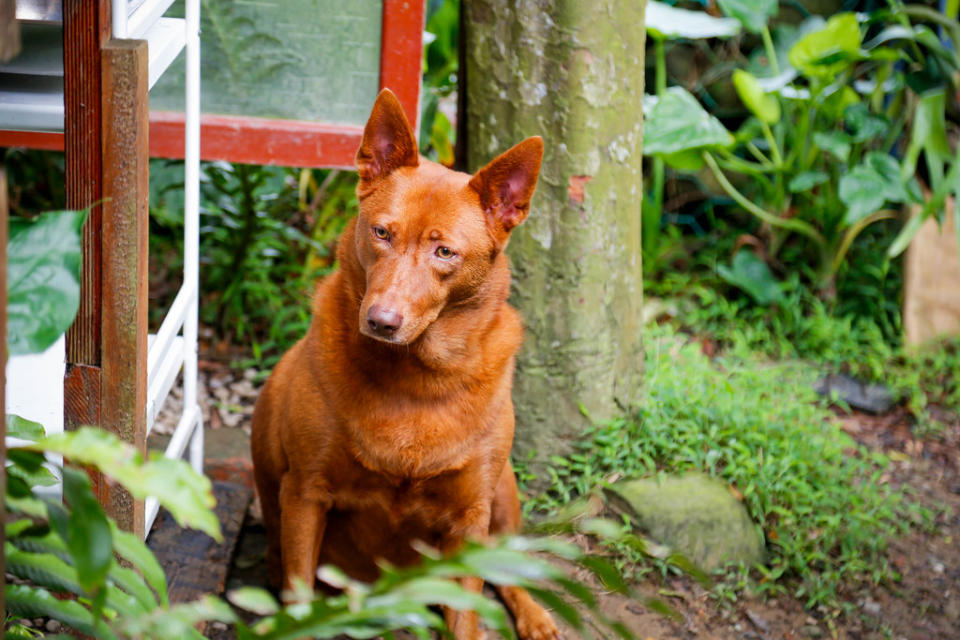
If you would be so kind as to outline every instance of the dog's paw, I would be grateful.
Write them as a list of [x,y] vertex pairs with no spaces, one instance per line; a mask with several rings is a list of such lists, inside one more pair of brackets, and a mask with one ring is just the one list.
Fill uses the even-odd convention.
[[560,640],[562,637],[556,625],[549,614],[544,610],[538,607],[526,609],[523,616],[517,618],[516,624],[518,636],[522,640]]

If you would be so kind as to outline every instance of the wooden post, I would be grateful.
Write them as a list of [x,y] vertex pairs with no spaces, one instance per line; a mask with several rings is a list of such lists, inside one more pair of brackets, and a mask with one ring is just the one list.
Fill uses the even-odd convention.
[[8,61],[18,54],[21,48],[20,28],[19,24],[16,20],[16,0],[0,0],[0,63]]
[[[67,362],[64,383],[64,420],[67,430],[88,424],[108,429],[144,451],[145,447],[147,244],[147,120],[148,98],[147,48],[145,42],[110,41],[110,0],[63,0],[65,92],[65,151],[67,208],[90,209],[83,236],[83,263],[80,307],[76,320],[67,333]],[[92,473],[93,488],[110,516],[124,529],[143,535],[144,507],[119,488],[108,485],[100,474]]]
[[[145,453],[146,444],[148,208],[148,137],[149,117],[147,41],[142,40],[109,40],[102,49],[102,187],[103,191],[101,265],[102,298],[101,315],[101,426]],[[101,482],[101,502],[120,526],[143,536],[145,506],[119,487]]]
[[[65,130],[64,136],[66,191],[66,205],[68,209],[90,209],[83,231],[81,287],[78,315],[66,335],[66,366],[64,382],[64,427],[69,430],[85,425],[100,426],[100,340],[101,186],[101,47],[109,32],[109,0],[62,0],[64,35]],[[95,491],[99,490],[97,477],[92,477]]]
[[[0,164],[0,417],[5,417],[5,370],[7,357],[6,348],[6,321],[7,295],[6,291],[7,269],[6,247],[7,243],[8,215],[8,204],[7,185],[4,167]],[[5,611],[4,595],[5,591],[5,554],[0,553],[0,611]],[[5,466],[5,419],[0,421],[0,467]],[[0,522],[6,522],[4,503],[0,501]],[[0,474],[0,489],[5,497],[5,474]],[[0,549],[5,548],[4,528],[0,528]]]

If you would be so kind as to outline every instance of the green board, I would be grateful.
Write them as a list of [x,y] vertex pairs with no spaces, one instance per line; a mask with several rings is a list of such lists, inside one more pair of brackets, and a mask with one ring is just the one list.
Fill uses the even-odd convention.
[[[379,89],[382,10],[382,0],[201,0],[201,101],[203,113],[298,120],[339,124],[364,124]],[[181,53],[150,92],[151,110],[183,111],[185,70]],[[183,17],[183,0],[178,0],[166,15],[172,17]]]

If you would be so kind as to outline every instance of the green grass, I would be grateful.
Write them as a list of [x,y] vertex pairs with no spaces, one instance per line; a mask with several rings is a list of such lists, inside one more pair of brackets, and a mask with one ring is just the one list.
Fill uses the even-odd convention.
[[702,278],[673,274],[656,283],[647,283],[648,294],[668,301],[675,311],[672,323],[686,332],[715,341],[721,350],[743,353],[751,352],[771,359],[802,359],[818,365],[822,373],[841,371],[867,380],[884,383],[903,399],[907,407],[918,419],[922,418],[928,405],[934,403],[949,411],[960,413],[960,337],[945,338],[917,349],[905,348],[898,339],[891,338],[879,322],[870,317],[848,313],[843,315],[842,299],[835,304],[827,303],[796,282],[787,283],[784,303],[768,307],[757,306],[744,296],[726,297]]
[[930,514],[909,502],[908,497],[884,482],[885,456],[865,450],[839,429],[811,387],[814,371],[800,363],[774,364],[740,356],[706,358],[697,342],[689,343],[666,327],[648,330],[646,352],[647,392],[642,411],[635,419],[617,419],[591,428],[568,457],[551,459],[549,489],[532,503],[533,510],[549,511],[587,492],[612,475],[642,476],[660,472],[703,471],[727,481],[742,494],[745,507],[766,536],[769,558],[765,566],[757,568],[755,588],[761,591],[789,591],[810,606],[836,603],[839,586],[866,581],[877,582],[895,576],[883,557],[888,539],[929,518]]

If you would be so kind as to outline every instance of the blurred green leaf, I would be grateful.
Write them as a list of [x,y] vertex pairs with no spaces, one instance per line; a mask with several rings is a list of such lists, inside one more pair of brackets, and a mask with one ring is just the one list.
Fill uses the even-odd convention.
[[116,638],[116,636],[102,627],[95,630],[93,616],[83,606],[73,600],[59,600],[46,590],[23,585],[7,584],[5,594],[5,603],[9,614],[24,618],[48,617],[58,621],[89,636],[104,638]]
[[789,182],[788,188],[791,193],[805,192],[829,180],[829,174],[821,171],[808,171],[795,175]]
[[205,532],[216,540],[222,540],[219,522],[211,509],[215,504],[209,479],[196,473],[185,461],[166,458],[152,451],[147,462],[135,448],[103,430],[88,427],[43,438],[35,444],[21,448],[60,453],[75,463],[93,465],[122,485],[138,500],[154,495],[181,526],[190,526]]
[[35,441],[44,436],[44,427],[38,423],[13,414],[6,414],[5,418],[6,436]]
[[231,590],[227,594],[227,599],[236,607],[261,615],[272,615],[278,612],[280,608],[279,604],[273,596],[267,590],[248,586]]
[[832,154],[834,157],[843,162],[848,162],[851,147],[851,139],[849,135],[843,132],[837,131],[831,131],[821,132],[814,132],[813,140],[816,146]]
[[741,69],[735,69],[732,77],[734,86],[741,100],[754,116],[769,125],[777,124],[781,117],[781,110],[779,101],[776,97],[765,92],[755,76]]
[[367,599],[365,605],[370,608],[379,609],[392,609],[404,604],[415,603],[425,605],[443,605],[458,610],[473,610],[495,628],[502,631],[507,628],[507,617],[502,607],[481,593],[470,592],[453,580],[434,577],[421,577],[409,581],[392,589],[388,593],[372,596]]
[[777,281],[764,261],[759,258],[749,249],[740,249],[734,257],[730,266],[724,265],[718,265],[717,272],[728,283],[741,289],[750,295],[758,304],[766,306],[772,303],[782,301],[783,293]]
[[717,37],[722,38],[733,36],[740,32],[740,24],[738,20],[729,18],[716,18],[702,11],[694,11],[677,8],[662,2],[654,0],[649,0],[646,9],[646,29],[652,37],[661,39],[680,38],[696,39]]
[[946,91],[942,89],[920,96],[914,116],[911,144],[917,144],[925,149],[928,154],[942,160],[948,159],[951,154],[948,142],[945,117],[946,109]]
[[45,459],[41,453],[14,449],[10,449],[7,453],[8,460],[11,464],[7,468],[7,473],[22,480],[31,487],[44,486],[53,486],[59,482],[58,478],[44,465]]
[[822,29],[808,34],[795,43],[789,52],[788,59],[791,65],[800,72],[808,76],[826,78],[835,75],[848,66],[851,61],[859,60],[863,57],[860,50],[861,38],[859,25],[855,13],[841,13],[830,18]]
[[81,230],[86,217],[86,211],[58,211],[42,214],[32,221],[21,218],[10,219],[7,253],[8,267],[7,338],[10,356],[43,352],[58,339],[72,323],[79,307],[81,256]]
[[63,495],[70,508],[66,531],[59,531],[61,537],[65,540],[76,570],[78,583],[89,593],[97,590],[102,584],[113,558],[112,538],[109,524],[105,513],[92,491],[89,479],[85,472],[69,468],[63,468]]
[[852,133],[853,142],[860,143],[880,138],[886,134],[890,127],[890,123],[884,118],[871,114],[866,104],[858,103],[847,108],[844,113],[844,122]]
[[909,198],[900,176],[900,167],[891,156],[878,152],[870,152],[865,156],[864,161],[841,178],[839,184],[839,197],[848,208],[845,218],[846,224],[851,225],[880,209],[887,202],[903,203]]
[[822,109],[824,114],[829,116],[834,120],[841,120],[847,108],[860,104],[861,98],[859,94],[851,87],[846,85],[831,94],[824,100]]
[[129,563],[139,571],[147,583],[157,595],[161,605],[165,607],[169,606],[167,583],[164,572],[156,558],[140,537],[130,532],[120,530],[114,522],[110,521],[114,550],[118,556]]
[[679,87],[670,87],[664,95],[659,97],[646,95],[644,99],[645,122],[644,154],[650,156],[660,155],[665,156],[695,149],[707,149],[730,148],[735,140],[728,130],[714,117],[705,111],[696,99],[687,91]]
[[718,0],[718,4],[723,12],[741,22],[747,30],[756,33],[761,32],[767,25],[769,19],[777,14],[779,5],[778,0]]

